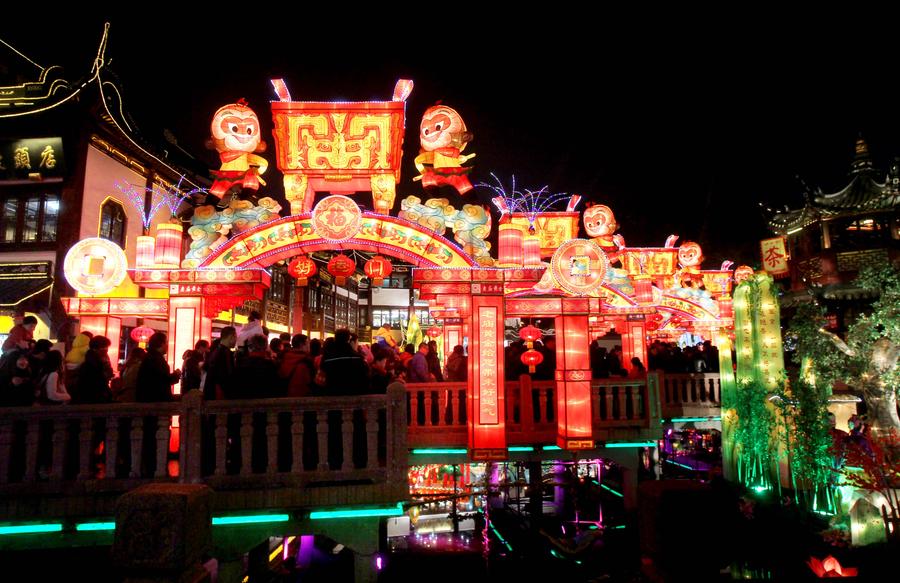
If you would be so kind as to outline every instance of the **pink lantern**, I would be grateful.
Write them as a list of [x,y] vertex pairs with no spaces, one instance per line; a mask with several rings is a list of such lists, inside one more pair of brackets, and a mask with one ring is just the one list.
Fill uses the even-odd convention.
[[524,234],[521,228],[517,225],[510,223],[501,223],[499,226],[499,267],[523,267],[523,260]]
[[162,223],[157,226],[157,232],[155,246],[155,262],[158,267],[169,268],[178,268],[180,263],[183,229],[180,224],[170,223]]
[[533,234],[527,234],[524,239],[524,267],[529,268],[537,268],[541,266],[541,255],[540,240],[538,236]]
[[145,268],[152,268],[154,265],[155,239],[151,236],[144,235],[136,237],[136,267],[140,269]]

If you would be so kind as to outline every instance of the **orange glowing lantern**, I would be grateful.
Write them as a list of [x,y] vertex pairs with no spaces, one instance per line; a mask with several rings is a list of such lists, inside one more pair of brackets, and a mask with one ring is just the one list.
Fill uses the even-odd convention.
[[718,298],[719,316],[722,319],[734,319],[734,309],[732,299],[728,295],[723,295]]
[[377,255],[365,263],[364,270],[367,276],[371,281],[373,285],[379,286],[383,285],[384,279],[392,273],[392,263],[383,256]]
[[327,268],[329,273],[335,277],[335,283],[338,285],[345,285],[346,279],[355,273],[356,265],[354,260],[343,254],[338,254],[329,261]]
[[528,325],[519,330],[519,336],[526,344],[529,349],[533,348],[533,343],[541,338],[542,334],[541,330],[532,325]]
[[539,237],[532,232],[524,237],[524,267],[529,268],[536,268],[541,266],[541,249]]
[[140,348],[146,348],[147,343],[152,335],[155,333],[155,330],[146,326],[140,326],[133,329],[130,334],[131,339],[138,343]]
[[436,326],[431,326],[427,331],[427,335],[433,339],[436,339],[442,335],[442,330]]
[[289,274],[296,279],[297,286],[305,286],[308,282],[308,278],[313,277],[317,272],[317,268],[314,261],[305,254],[296,258],[290,262],[287,269]]
[[500,223],[499,228],[499,267],[523,267],[523,262],[524,234],[521,228],[517,225],[510,223]]
[[153,236],[138,236],[136,239],[136,267],[140,269],[143,268],[152,268],[154,264],[155,240]]
[[521,355],[521,362],[528,367],[530,373],[535,373],[536,367],[542,363],[544,359],[543,355],[538,351],[533,349],[529,349]]
[[653,275],[642,274],[633,276],[635,294],[635,298],[638,303],[644,305],[653,303],[652,284]]
[[180,264],[183,228],[180,224],[170,223],[162,223],[157,226],[157,232],[155,246],[155,262],[157,267],[168,268],[178,268]]

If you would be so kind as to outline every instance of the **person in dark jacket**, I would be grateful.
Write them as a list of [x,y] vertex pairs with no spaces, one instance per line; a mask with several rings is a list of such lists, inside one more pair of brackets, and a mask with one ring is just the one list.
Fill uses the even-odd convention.
[[367,392],[369,387],[369,374],[368,367],[360,353],[351,346],[351,333],[347,328],[336,330],[334,342],[323,355],[321,366],[326,378],[326,395],[344,395],[363,394]]
[[185,395],[188,391],[201,388],[202,370],[202,366],[210,349],[210,343],[206,340],[202,339],[197,341],[194,348],[184,360],[183,366],[182,377],[181,393]]
[[90,340],[84,362],[80,367],[77,379],[77,389],[72,394],[72,404],[90,404],[109,403],[112,399],[109,383],[114,375],[108,353],[111,343],[109,339],[103,336],[94,336]]
[[428,343],[429,351],[426,357],[429,373],[434,376],[434,380],[438,382],[442,382],[444,381],[441,364],[439,359],[437,342],[433,340]]
[[0,375],[0,406],[31,406],[35,399],[35,381],[26,350],[21,350],[17,352],[9,352],[5,360],[4,369]]
[[180,379],[181,371],[177,369],[172,373],[164,356],[167,349],[167,337],[165,333],[155,332],[148,341],[147,355],[139,368],[137,383],[137,401],[146,403],[155,402],[167,402],[173,400],[171,387]]
[[222,328],[218,344],[206,363],[207,373],[204,389],[204,398],[208,400],[221,399],[233,393],[232,387],[234,380],[235,358],[232,349],[236,346],[237,337],[236,330],[232,325]]
[[462,345],[455,345],[446,365],[448,376],[447,380],[453,382],[466,382],[468,370],[467,363],[467,358],[464,353],[464,349]]
[[247,356],[239,361],[234,372],[234,393],[230,396],[226,394],[226,398],[251,399],[278,397],[284,396],[284,391],[278,377],[278,369],[276,364],[270,357],[268,351],[268,341],[262,334],[251,337],[246,343],[248,352]]

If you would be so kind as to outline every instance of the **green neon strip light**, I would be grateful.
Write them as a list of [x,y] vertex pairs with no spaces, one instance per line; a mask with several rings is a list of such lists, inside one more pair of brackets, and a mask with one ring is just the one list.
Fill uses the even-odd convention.
[[552,445],[548,446],[542,446],[542,450],[545,451],[557,451],[562,449],[558,446]]
[[310,513],[310,519],[348,518],[367,517],[377,517],[400,516],[404,513],[401,503],[397,503],[395,507],[385,508],[353,509],[326,511],[314,511]]
[[845,465],[844,468],[845,469],[851,471],[863,471],[863,468],[854,466]]
[[611,488],[610,487],[606,485],[601,483],[600,487],[604,489],[621,498],[624,498],[624,495],[620,492]]
[[214,526],[230,525],[249,524],[279,522],[287,522],[290,518],[288,514],[273,514],[269,515],[257,515],[235,516],[213,517],[212,522]]
[[[690,422],[720,421],[721,421],[721,416],[711,416],[709,417],[679,417],[671,418],[669,421],[673,423]],[[667,421],[661,418],[660,423],[664,425]]]
[[510,552],[514,551],[512,547],[491,524],[490,530],[497,538],[501,543],[505,545]]
[[554,549],[551,549],[551,555],[556,558],[560,559],[564,558],[563,556]]
[[87,523],[82,523],[76,524],[75,531],[102,531],[115,530],[116,524],[115,522],[91,522]]
[[643,441],[641,442],[628,442],[606,443],[604,448],[620,448],[643,447],[652,447],[657,445],[655,441]]
[[60,532],[63,528],[61,523],[39,523],[41,524],[19,525],[14,525],[0,526],[0,535],[30,534],[35,533]]
[[507,448],[509,452],[533,452],[534,448],[531,446],[513,446]]
[[616,525],[618,526],[609,527],[609,529],[625,529],[626,527],[626,525]]
[[444,449],[413,449],[411,453],[414,455],[445,454],[468,454],[468,449],[442,448]]
[[694,470],[694,468],[685,464],[684,464],[670,460],[667,459],[666,462],[686,469],[693,470]]

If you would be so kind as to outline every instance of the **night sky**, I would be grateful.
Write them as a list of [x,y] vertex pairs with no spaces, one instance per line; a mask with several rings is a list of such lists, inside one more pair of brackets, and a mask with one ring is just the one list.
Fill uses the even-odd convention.
[[[396,200],[423,191],[413,180],[420,114],[438,99],[460,111],[474,137],[466,152],[475,151],[473,182],[488,181],[492,171],[507,182],[514,173],[519,186],[582,194],[588,200],[612,206],[628,245],[661,245],[671,232],[702,243],[710,270],[724,258],[758,264],[758,239],[769,236],[757,203],[798,206],[802,191],[798,177],[829,192],[844,187],[858,134],[867,139],[877,167],[885,170],[891,157],[900,155],[900,119],[897,114],[894,47],[873,45],[876,34],[863,29],[860,42],[842,28],[827,29],[810,22],[763,29],[745,21],[740,33],[734,20],[722,26],[677,26],[662,19],[656,23],[570,14],[563,17],[536,15],[535,24],[478,21],[470,14],[460,23],[446,15],[416,19],[391,27],[384,18],[376,32],[361,33],[362,22],[342,14],[269,17],[276,25],[246,16],[227,21],[205,18],[186,21],[173,14],[152,14],[134,18],[112,17],[107,57],[122,83],[126,107],[147,137],[163,145],[162,130],[169,129],[182,147],[215,168],[215,153],[204,148],[213,111],[243,96],[258,113],[274,160],[268,101],[275,99],[268,79],[283,76],[295,100],[388,100],[397,78],[413,78],[416,87],[408,101],[403,175]],[[102,31],[103,18],[84,17],[9,27],[12,21],[0,23],[0,36],[43,65],[62,64],[72,79],[87,71]],[[269,194],[281,195],[280,174],[273,164],[268,174]],[[474,191],[469,195],[487,203],[489,191]]]

